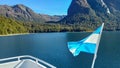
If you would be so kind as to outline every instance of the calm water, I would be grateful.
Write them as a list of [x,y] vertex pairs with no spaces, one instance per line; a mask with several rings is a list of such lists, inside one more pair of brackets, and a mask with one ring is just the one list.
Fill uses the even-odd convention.
[[[77,41],[89,35],[91,33],[39,33],[41,34],[36,34],[22,35],[14,36],[4,37],[0,37],[0,59],[3,58],[11,57],[15,56],[26,55],[30,55],[36,57],[37,57],[46,61],[50,63],[59,68],[90,68],[91,66],[92,61],[93,57],[93,54],[84,53],[80,53],[80,55],[76,57],[73,57],[71,53],[68,51],[67,44],[68,41]],[[98,52],[98,56],[95,64],[95,68],[120,68],[120,39],[120,32],[103,32],[102,38],[101,39],[99,48]]]

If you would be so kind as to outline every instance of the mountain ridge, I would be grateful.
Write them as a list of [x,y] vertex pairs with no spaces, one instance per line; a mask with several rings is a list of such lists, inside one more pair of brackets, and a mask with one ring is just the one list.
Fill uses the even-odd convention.
[[26,6],[22,4],[18,4],[13,6],[4,5],[0,5],[0,15],[10,18],[12,18],[20,21],[27,22],[43,23],[47,22],[48,21],[57,21],[63,18],[64,16],[65,15],[61,16],[53,16],[41,14],[35,13],[33,10]]

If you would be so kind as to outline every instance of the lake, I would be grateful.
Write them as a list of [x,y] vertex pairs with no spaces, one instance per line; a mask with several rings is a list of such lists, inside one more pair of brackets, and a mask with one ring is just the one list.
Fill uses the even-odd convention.
[[[8,36],[4,37],[0,37],[0,59],[4,58],[17,56],[24,55],[30,55],[41,59],[49,63],[50,63],[58,68],[90,68],[92,63],[92,60],[94,55],[92,54],[81,52],[78,56],[74,57],[69,51],[67,46],[67,42],[74,41],[78,41],[84,38],[90,34],[91,33],[79,32],[75,32],[71,33],[40,33],[24,35]],[[99,47],[98,54],[95,64],[95,68],[120,68],[120,36],[120,32],[103,32],[100,43]]]

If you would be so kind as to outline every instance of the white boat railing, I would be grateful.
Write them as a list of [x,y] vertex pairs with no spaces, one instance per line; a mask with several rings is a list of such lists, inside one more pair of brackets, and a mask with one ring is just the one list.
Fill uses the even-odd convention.
[[42,60],[29,55],[22,55],[24,56],[20,56],[12,57],[8,58],[0,59],[0,62],[11,61],[17,59],[17,61],[19,61],[23,59],[30,59],[36,62],[36,64],[40,64],[38,63],[42,64],[41,63],[51,68],[57,68],[51,64],[48,63]]

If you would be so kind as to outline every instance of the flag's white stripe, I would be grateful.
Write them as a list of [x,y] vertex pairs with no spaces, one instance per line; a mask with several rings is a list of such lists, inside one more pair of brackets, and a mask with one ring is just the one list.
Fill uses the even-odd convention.
[[93,34],[89,36],[86,41],[83,42],[85,43],[91,43],[96,44],[98,40],[100,34]]
[[70,52],[73,54],[75,53],[76,49],[77,48],[73,48],[69,50],[71,51]]

